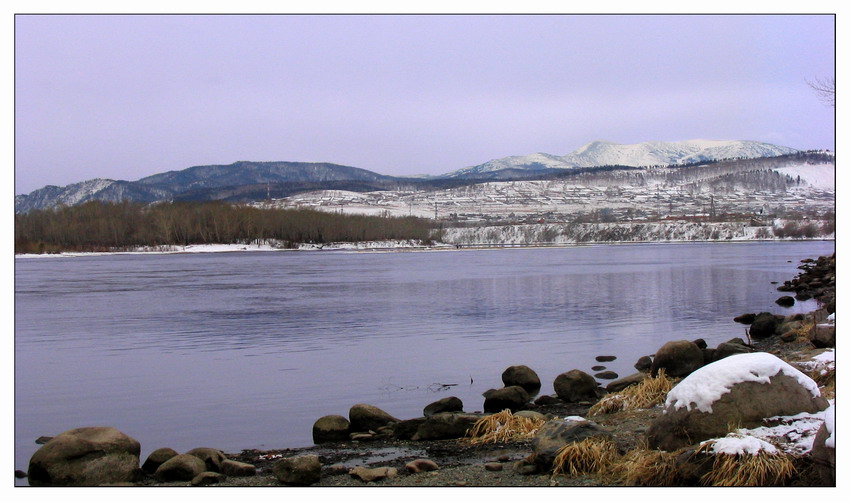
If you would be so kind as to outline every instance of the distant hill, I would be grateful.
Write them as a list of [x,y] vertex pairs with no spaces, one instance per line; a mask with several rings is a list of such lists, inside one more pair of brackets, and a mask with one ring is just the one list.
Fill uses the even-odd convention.
[[770,157],[793,153],[798,151],[792,148],[753,141],[734,140],[730,141],[704,140],[689,140],[677,142],[648,142],[636,144],[620,144],[604,141],[594,141],[564,156],[539,153],[523,156],[513,156],[492,160],[482,164],[461,169],[444,175],[448,177],[480,177],[485,174],[509,169],[513,170],[544,171],[550,169],[569,169],[616,165],[638,167],[660,165],[658,166],[689,164],[696,162],[730,159]]
[[265,196],[267,184],[294,183],[356,182],[365,183],[387,182],[397,179],[354,167],[325,163],[285,162],[253,162],[241,161],[228,165],[195,166],[179,171],[171,171],[154,175],[135,181],[96,179],[73,184],[64,187],[48,186],[34,191],[27,195],[18,195],[15,199],[15,212],[19,213],[65,205],[75,205],[94,200],[109,202],[119,202],[125,200],[137,202],[150,202],[175,199],[208,200],[216,198],[203,195],[210,191],[224,191],[229,186],[233,192],[237,187],[247,186],[262,187],[260,199]]

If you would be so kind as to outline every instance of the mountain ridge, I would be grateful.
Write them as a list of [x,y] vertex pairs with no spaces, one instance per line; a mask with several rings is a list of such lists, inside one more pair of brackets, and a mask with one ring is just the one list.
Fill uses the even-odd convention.
[[482,164],[471,166],[445,174],[446,177],[476,176],[482,173],[511,168],[533,170],[549,168],[560,169],[570,169],[609,165],[620,165],[636,167],[643,167],[655,165],[677,165],[703,161],[743,158],[767,157],[795,153],[796,149],[763,142],[744,140],[688,140],[673,142],[654,141],[632,144],[621,144],[603,140],[597,140],[582,146],[570,153],[560,156],[540,152],[523,156],[513,156],[490,160]]
[[227,194],[241,194],[255,198],[265,184],[269,194],[273,183],[281,194],[308,189],[316,189],[325,183],[343,189],[349,184],[367,189],[380,189],[384,186],[395,183],[424,188],[441,183],[467,183],[552,176],[614,166],[625,168],[643,165],[679,165],[696,162],[721,160],[725,158],[748,158],[777,156],[799,151],[792,148],[752,141],[690,140],[675,142],[649,142],[626,145],[601,140],[589,143],[564,156],[541,153],[497,159],[442,175],[421,178],[383,175],[366,169],[324,162],[269,161],[265,162],[239,161],[224,165],[202,165],[155,174],[133,181],[96,178],[61,187],[49,185],[29,193],[15,196],[15,213],[67,205],[75,205],[94,200],[109,202],[131,201],[146,203],[173,200],[226,200]]

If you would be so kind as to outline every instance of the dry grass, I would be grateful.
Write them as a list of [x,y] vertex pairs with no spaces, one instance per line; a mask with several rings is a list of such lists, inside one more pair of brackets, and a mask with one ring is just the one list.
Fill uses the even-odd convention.
[[619,462],[612,466],[611,474],[622,483],[628,486],[675,486],[677,482],[676,454],[659,450],[637,449],[629,451]]
[[[776,453],[770,454],[762,452],[756,455],[748,454],[735,455],[723,454],[716,454],[711,471],[701,478],[700,483],[707,486],[773,486],[782,485],[798,472],[790,455],[782,453]],[[708,450],[713,443],[709,442],[702,445],[700,450]]]
[[553,463],[553,474],[568,474],[572,476],[587,474],[603,473],[609,471],[614,463],[619,457],[615,443],[607,438],[593,437],[581,441],[570,443],[559,449]]
[[608,395],[595,404],[588,412],[588,416],[607,414],[626,409],[637,408],[650,408],[664,402],[667,394],[673,387],[676,381],[668,377],[662,368],[656,377],[647,376],[642,382],[631,386],[618,393]]
[[510,410],[506,409],[501,412],[481,418],[476,422],[471,430],[467,433],[469,442],[473,444],[492,443],[504,443],[518,440],[531,439],[545,422],[545,420],[512,415]]

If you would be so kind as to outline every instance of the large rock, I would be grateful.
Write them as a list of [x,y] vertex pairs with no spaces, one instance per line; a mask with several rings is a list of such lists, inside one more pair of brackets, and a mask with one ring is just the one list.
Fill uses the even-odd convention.
[[821,397],[816,382],[770,353],[758,353],[733,355],[703,367],[686,378],[668,393],[664,411],[648,428],[647,435],[650,448],[671,451],[708,439],[725,436],[732,428],[761,426],[763,419],[775,416],[789,416],[804,412],[813,414],[827,407],[827,401]]
[[659,370],[663,368],[669,377],[679,377],[686,376],[704,365],[703,352],[697,345],[690,341],[684,340],[666,342],[655,354],[650,372],[653,377],[657,376]]
[[637,362],[634,364],[634,368],[640,372],[646,373],[650,371],[652,364],[652,357],[647,355],[639,358]]
[[365,432],[371,430],[375,431],[379,428],[394,423],[400,422],[400,420],[390,415],[386,412],[374,406],[366,404],[356,404],[349,410],[349,418],[352,432]]
[[222,463],[227,459],[223,452],[217,449],[205,447],[197,448],[189,450],[186,454],[195,456],[204,461],[207,471],[214,472],[222,472],[221,469]]
[[423,415],[427,417],[440,413],[447,412],[463,412],[463,403],[458,397],[450,396],[431,403],[424,408]]
[[834,439],[831,438],[834,427],[834,407],[831,407],[825,411],[825,422],[818,431],[815,437],[811,454],[812,461],[816,472],[820,478],[823,485],[828,486],[835,486],[836,482],[836,470],[835,463],[836,457]]
[[160,448],[151,452],[141,467],[146,474],[152,475],[160,465],[171,458],[178,455],[178,452],[170,448]]
[[256,466],[250,464],[229,459],[225,459],[221,464],[221,473],[230,477],[251,477],[256,475]]
[[393,435],[396,439],[412,439],[416,434],[420,426],[426,422],[427,417],[420,417],[412,419],[404,420],[394,426]]
[[835,347],[835,324],[822,323],[824,324],[817,324],[814,329],[811,335],[811,342],[815,347],[822,348],[826,348]]
[[566,402],[571,402],[592,401],[597,399],[600,395],[599,387],[595,379],[588,374],[580,370],[574,369],[557,376],[553,384],[556,393],[560,399]]
[[158,467],[153,476],[160,482],[181,481],[190,481],[203,472],[208,471],[203,460],[197,456],[186,453],[178,455],[168,460]]
[[607,436],[611,435],[595,423],[578,417],[550,420],[538,430],[532,442],[533,458],[535,464],[543,470],[547,470],[551,467],[559,449],[568,444],[597,436]]
[[508,368],[502,373],[501,377],[505,387],[518,386],[522,387],[530,396],[535,396],[539,391],[541,387],[541,382],[537,374],[530,367],[523,365],[515,365]]
[[298,486],[307,486],[315,483],[319,481],[321,477],[321,463],[318,455],[303,455],[299,456],[284,458],[275,463],[273,467],[273,473],[278,481],[284,484]]
[[749,330],[750,336],[754,339],[761,339],[769,337],[775,334],[778,323],[776,317],[772,314],[768,312],[762,312],[757,315],[752,324]]
[[411,438],[414,440],[430,440],[453,439],[464,437],[468,431],[472,429],[477,421],[483,417],[481,415],[462,413],[441,413],[426,418],[424,422],[420,424],[415,435]]
[[610,382],[606,387],[606,390],[610,393],[619,392],[630,386],[640,383],[647,377],[647,373],[639,372]]
[[111,483],[133,482],[141,478],[142,473],[139,467],[140,443],[134,439],[112,427],[84,427],[70,430],[56,436],[41,447],[31,458],[28,470],[28,478],[30,486],[94,486]]
[[497,413],[509,408],[512,412],[517,411],[525,407],[530,400],[530,396],[523,387],[517,386],[512,386],[499,389],[490,389],[483,394],[485,398],[483,406],[484,411],[490,413]]
[[320,418],[315,422],[312,428],[312,435],[314,443],[317,444],[328,442],[334,442],[347,440],[351,431],[351,425],[348,419],[339,415],[328,415]]
[[720,343],[713,352],[713,356],[711,360],[706,362],[712,362],[717,361],[735,354],[752,353],[754,349],[742,343],[738,343],[734,341],[729,341]]
[[397,469],[393,467],[383,467],[369,468],[362,466],[358,466],[349,471],[349,475],[364,482],[372,482],[394,477],[397,476]]

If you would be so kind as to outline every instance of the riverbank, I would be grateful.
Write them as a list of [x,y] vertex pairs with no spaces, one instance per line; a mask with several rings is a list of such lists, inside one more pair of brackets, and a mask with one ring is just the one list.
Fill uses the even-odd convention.
[[[250,450],[227,454],[228,459],[256,466],[256,476],[228,477],[217,481],[220,486],[282,486],[273,468],[283,458],[317,455],[321,463],[321,476],[312,486],[395,486],[418,487],[442,486],[455,487],[478,486],[627,486],[631,485],[608,472],[561,474],[535,468],[529,460],[534,450],[531,439],[517,439],[502,443],[476,443],[464,438],[418,441],[388,437],[380,434],[358,434],[355,439],[317,445],[313,447],[264,451]],[[748,343],[741,342],[736,351],[770,353],[811,376],[821,388],[821,394],[833,403],[835,398],[834,349],[814,341],[814,334],[819,327],[836,319],[825,307],[808,314],[781,319],[774,333]],[[662,406],[658,405],[643,409],[626,409],[610,413],[590,414],[592,402],[567,403],[553,396],[543,396],[524,407],[547,417],[584,417],[593,421],[608,433],[622,454],[645,448],[646,432],[662,413]],[[786,445],[786,450],[803,452],[793,457],[795,473],[782,482],[788,486],[822,486],[826,484],[811,457],[814,435],[821,423],[816,413],[809,421],[794,422],[782,441],[796,443],[793,447]],[[826,302],[834,298],[834,254],[832,259],[804,260],[801,274],[779,288],[803,296],[812,294]],[[393,475],[373,481],[365,481],[351,472],[358,467],[377,469],[388,468]],[[413,473],[407,465],[418,459],[429,459],[439,468],[433,471]],[[164,482],[149,478],[139,484],[145,486],[186,486],[186,481]]]
[[142,247],[131,250],[113,251],[45,253],[40,254],[26,253],[15,254],[15,259],[34,259],[132,255],[156,255],[220,253],[317,251],[358,252],[391,252],[507,249],[564,248],[593,245],[666,244],[713,243],[784,242],[813,241],[835,241],[834,237],[803,239],[758,239],[754,238],[742,239],[706,239],[636,240],[607,240],[576,242],[540,242],[536,243],[520,242],[485,242],[477,243],[469,242],[457,243],[435,242],[427,244],[415,240],[389,241],[342,242],[322,244],[303,243],[293,247],[285,247],[279,243],[269,242],[258,244],[200,244],[184,246],[172,246]]

